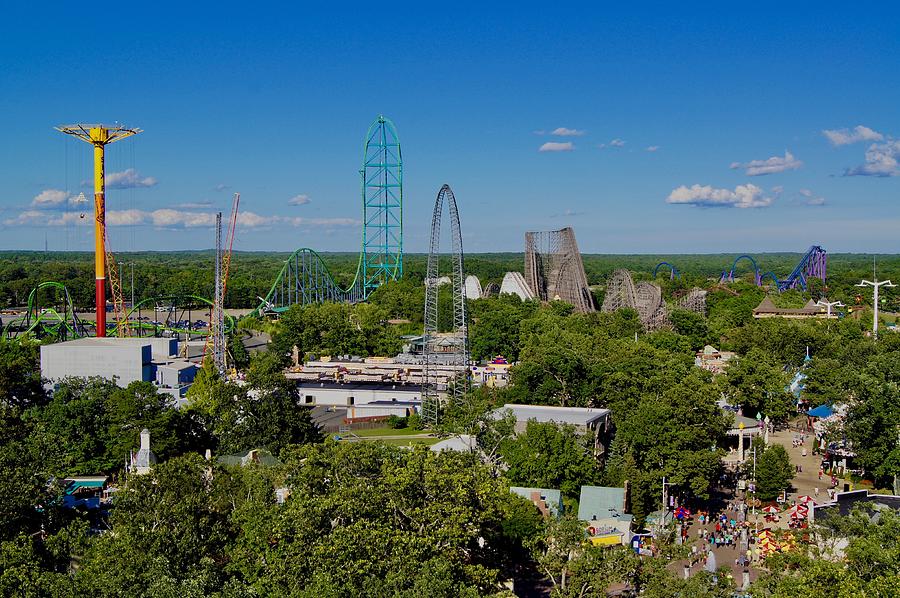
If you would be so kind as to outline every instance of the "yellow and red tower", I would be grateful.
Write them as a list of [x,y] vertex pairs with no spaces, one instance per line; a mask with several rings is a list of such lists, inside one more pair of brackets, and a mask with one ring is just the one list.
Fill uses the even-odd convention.
[[71,135],[91,144],[94,148],[94,203],[95,225],[95,290],[96,312],[96,337],[106,337],[106,297],[107,257],[108,246],[106,232],[105,209],[105,173],[104,154],[106,145],[140,133],[141,129],[116,125],[110,126],[99,124],[76,124],[56,127],[60,132]]

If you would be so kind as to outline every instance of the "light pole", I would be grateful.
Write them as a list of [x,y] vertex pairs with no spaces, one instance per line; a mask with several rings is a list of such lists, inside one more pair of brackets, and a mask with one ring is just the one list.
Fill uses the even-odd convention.
[[666,491],[667,487],[673,485],[672,483],[666,483],[666,476],[663,476],[662,483],[662,508],[658,522],[658,540],[661,541],[662,531],[665,524],[664,519],[667,512],[667,493]]
[[874,290],[873,293],[873,303],[874,307],[873,322],[873,336],[876,341],[878,337],[878,310],[879,290],[881,286],[888,288],[890,288],[898,286],[894,284],[889,280],[879,282],[875,276],[873,275],[874,281],[863,280],[855,286],[860,287],[872,286]]
[[752,486],[749,490],[752,490],[753,496],[751,503],[752,515],[754,522],[756,535],[758,535],[758,520],[756,516],[756,462],[757,450],[754,445],[749,452],[753,455],[753,462],[752,477],[753,481]]
[[844,304],[840,301],[830,302],[819,299],[816,303],[817,306],[827,307],[827,318],[831,319],[832,309],[834,307],[844,307]]

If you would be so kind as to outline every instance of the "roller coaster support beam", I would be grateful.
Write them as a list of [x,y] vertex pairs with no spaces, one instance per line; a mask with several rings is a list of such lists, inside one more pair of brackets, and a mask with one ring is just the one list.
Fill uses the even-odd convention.
[[130,136],[140,133],[141,129],[118,126],[109,127],[97,124],[60,125],[56,130],[71,135],[91,144],[94,148],[94,203],[95,225],[95,292],[96,314],[96,336],[106,337],[106,247],[105,196],[105,146]]

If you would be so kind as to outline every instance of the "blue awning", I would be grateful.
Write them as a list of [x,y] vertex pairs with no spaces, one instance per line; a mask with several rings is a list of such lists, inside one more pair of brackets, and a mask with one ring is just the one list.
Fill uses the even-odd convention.
[[831,407],[827,405],[821,405],[813,409],[808,412],[808,416],[812,417],[821,418],[825,418],[830,416],[834,413]]

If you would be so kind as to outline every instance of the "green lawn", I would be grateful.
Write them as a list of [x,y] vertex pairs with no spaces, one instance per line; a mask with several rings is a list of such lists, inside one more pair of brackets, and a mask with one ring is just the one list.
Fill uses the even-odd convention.
[[389,428],[373,428],[375,429],[353,430],[351,433],[359,437],[401,436],[416,435],[428,433],[426,430],[415,430],[408,428],[395,429]]

